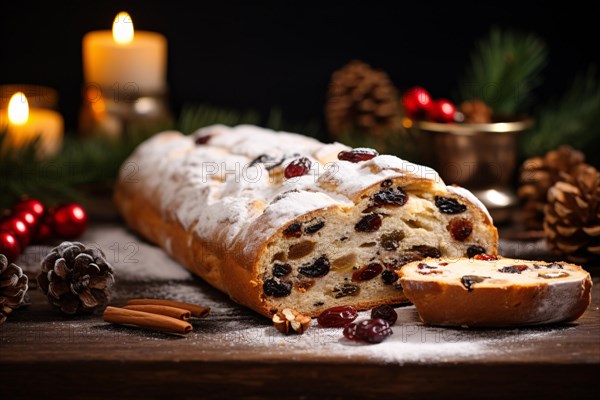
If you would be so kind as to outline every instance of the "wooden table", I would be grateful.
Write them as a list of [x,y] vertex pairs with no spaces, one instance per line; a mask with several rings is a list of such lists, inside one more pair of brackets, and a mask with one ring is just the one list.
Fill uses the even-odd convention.
[[[117,397],[146,398],[163,397],[184,398],[263,397],[292,398],[430,398],[441,397],[464,398],[504,398],[516,394],[528,398],[582,398],[599,391],[600,353],[600,278],[594,276],[593,304],[577,323],[525,329],[493,330],[442,329],[422,325],[413,307],[398,307],[399,319],[394,328],[394,335],[381,344],[357,346],[344,340],[339,329],[324,329],[313,325],[303,336],[283,336],[273,328],[268,320],[230,301],[227,297],[188,273],[156,248],[134,236],[118,225],[101,225],[90,229],[83,241],[100,244],[117,271],[117,283],[113,291],[113,304],[120,305],[132,297],[161,297],[198,303],[212,307],[211,317],[193,322],[194,332],[182,337],[105,324],[99,316],[68,318],[50,308],[40,290],[31,291],[32,305],[27,309],[15,311],[0,329],[0,398],[94,398]],[[19,263],[32,273],[49,248],[32,246]]]

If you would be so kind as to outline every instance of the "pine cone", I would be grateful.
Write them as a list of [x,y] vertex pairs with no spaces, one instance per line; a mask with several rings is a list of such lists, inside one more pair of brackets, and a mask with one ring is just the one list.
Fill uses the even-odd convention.
[[7,258],[2,254],[0,254],[0,326],[4,323],[8,315],[15,309],[23,304],[28,287],[28,279],[20,267],[12,263],[9,264]]
[[575,167],[584,162],[585,156],[579,151],[565,145],[547,153],[544,157],[536,157],[526,160],[521,167],[520,176],[520,181],[521,185],[518,190],[519,197],[526,200],[522,212],[522,221],[526,228],[540,231],[543,227],[544,207],[547,202],[547,193],[549,188],[556,183],[561,172],[571,173]]
[[97,309],[102,309],[107,305],[110,294],[110,288],[114,282],[113,269],[106,260],[104,254],[100,249],[86,246],[77,242],[64,242],[49,253],[42,262],[42,271],[37,278],[39,286],[52,304],[66,314],[81,314],[90,313]]
[[351,131],[358,131],[376,134],[380,134],[400,128],[400,110],[398,93],[385,72],[372,69],[368,64],[355,60],[334,73],[330,82],[325,112],[329,131],[334,137],[339,137]]
[[550,249],[565,256],[570,261],[577,263],[586,263],[600,260],[600,172],[590,165],[581,164],[573,170],[572,174],[562,173],[558,182],[548,190],[548,203],[545,208],[544,229],[547,243]]
[[470,101],[466,101],[461,104],[459,108],[463,114],[465,123],[490,123],[493,112],[491,108],[485,103],[479,100],[472,100]]

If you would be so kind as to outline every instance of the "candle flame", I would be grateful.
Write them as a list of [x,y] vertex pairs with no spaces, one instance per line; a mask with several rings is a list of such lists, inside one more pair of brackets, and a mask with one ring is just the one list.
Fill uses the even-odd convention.
[[28,119],[29,115],[29,108],[27,98],[23,92],[18,92],[13,94],[9,102],[8,109],[8,118],[10,123],[17,125],[22,125],[26,123]]
[[127,12],[119,12],[116,16],[114,20],[112,30],[113,38],[116,43],[124,45],[129,43],[133,40],[134,36],[134,28],[132,20],[130,16]]

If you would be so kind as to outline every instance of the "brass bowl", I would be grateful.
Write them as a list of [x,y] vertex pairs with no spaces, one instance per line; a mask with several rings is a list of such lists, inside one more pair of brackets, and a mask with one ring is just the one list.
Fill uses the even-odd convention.
[[519,134],[532,126],[534,122],[529,118],[499,119],[491,123],[475,124],[468,123],[452,124],[423,121],[415,121],[413,127],[417,130],[416,135],[424,162],[437,170],[446,184],[456,184],[471,190],[488,208],[495,222],[505,222],[511,218],[512,209],[518,205],[518,199],[511,186],[516,172]]

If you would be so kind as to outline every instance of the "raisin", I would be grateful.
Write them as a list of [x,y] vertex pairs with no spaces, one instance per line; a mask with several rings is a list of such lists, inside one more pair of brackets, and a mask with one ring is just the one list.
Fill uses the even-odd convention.
[[391,327],[397,321],[398,315],[392,306],[388,305],[382,305],[372,309],[371,314],[371,319],[382,319],[388,322]]
[[381,187],[386,188],[388,188],[392,186],[393,182],[391,179],[386,179],[388,180],[384,180],[381,184]]
[[348,161],[353,163],[357,163],[361,161],[366,161],[371,159],[379,155],[378,152],[372,149],[361,148],[357,148],[350,151],[341,151],[338,155],[338,159],[341,160]]
[[321,277],[325,275],[329,272],[330,268],[330,263],[327,257],[323,255],[310,264],[306,264],[299,268],[298,267],[298,272],[303,275],[309,277]]
[[471,234],[473,230],[473,226],[471,222],[467,219],[463,218],[456,218],[451,220],[447,227],[450,232],[453,239],[459,241],[463,241],[467,239]]
[[352,281],[358,282],[363,281],[371,280],[380,274],[383,270],[383,266],[378,263],[372,263],[362,267],[362,268],[352,274]]
[[283,231],[283,235],[287,237],[301,237],[302,234],[301,229],[302,227],[300,223],[296,222],[291,224]]
[[361,232],[374,232],[381,228],[382,221],[381,216],[375,213],[367,215],[360,220],[355,226],[355,230]]
[[356,285],[348,283],[344,283],[335,286],[332,291],[334,298],[338,299],[349,296],[357,296],[360,292],[360,287]]
[[384,284],[390,285],[397,281],[399,277],[397,273],[389,270],[384,270],[382,273],[382,279]]
[[272,272],[273,276],[278,277],[283,277],[287,275],[291,272],[292,268],[290,264],[287,264],[275,263],[273,267],[272,268]]
[[455,199],[441,196],[435,196],[435,205],[439,208],[440,212],[447,214],[458,214],[466,211],[467,207],[459,202]]
[[442,254],[441,255],[441,251],[437,248],[430,246],[423,245],[419,245],[417,246],[413,246],[411,250],[416,252],[424,258],[426,257],[435,258],[440,258]]
[[483,282],[485,279],[489,279],[489,277],[472,275],[466,275],[461,278],[461,282],[464,287],[469,291],[472,291],[473,289],[472,287],[474,284]]
[[399,188],[395,190],[389,188],[384,190],[380,191],[374,195],[372,199],[374,204],[377,206],[391,205],[396,206],[401,206],[405,205],[408,200],[408,195],[403,189]]
[[319,222],[306,228],[305,229],[305,233],[309,234],[313,234],[317,232],[325,226],[325,222],[324,221],[320,221],[322,222]]
[[381,237],[381,247],[388,251],[394,251],[400,246],[400,242],[404,239],[404,232],[396,230],[389,233],[384,233]]
[[344,328],[343,334],[347,339],[355,341],[362,341],[370,343],[379,343],[392,334],[394,334],[388,322],[382,319],[370,319],[361,321],[358,323],[351,323]]
[[500,269],[498,269],[498,272],[504,273],[521,274],[521,272],[527,269],[527,265],[510,265],[512,266],[507,266]]
[[473,245],[469,247],[466,252],[468,257],[471,258],[478,254],[482,254],[486,253],[486,249],[481,246],[477,245]]
[[302,241],[299,243],[294,244],[289,247],[288,258],[292,260],[301,258],[309,254],[315,249],[316,243],[311,241]]
[[194,141],[196,145],[202,145],[207,144],[210,139],[211,139],[212,135],[206,135],[198,137]]
[[533,264],[535,269],[548,269],[552,268],[563,269],[563,267],[561,264],[555,263],[551,263],[546,265],[537,264]]
[[336,306],[328,309],[322,312],[317,318],[317,322],[320,326],[327,327],[343,327],[347,325],[356,319],[358,315],[357,311],[354,307],[350,306]]
[[302,157],[289,163],[285,169],[284,174],[285,178],[289,179],[305,175],[309,172],[312,164],[310,160],[306,157]]
[[354,266],[356,262],[357,258],[356,254],[355,253],[351,253],[346,255],[345,255],[333,261],[332,265],[332,269],[335,270],[345,270],[350,268]]
[[263,284],[263,290],[266,295],[276,297],[284,297],[290,295],[292,287],[291,283],[270,278],[266,280]]
[[546,279],[553,279],[565,277],[569,276],[570,275],[566,272],[562,271],[555,271],[551,272],[539,273],[538,276],[539,277]]

